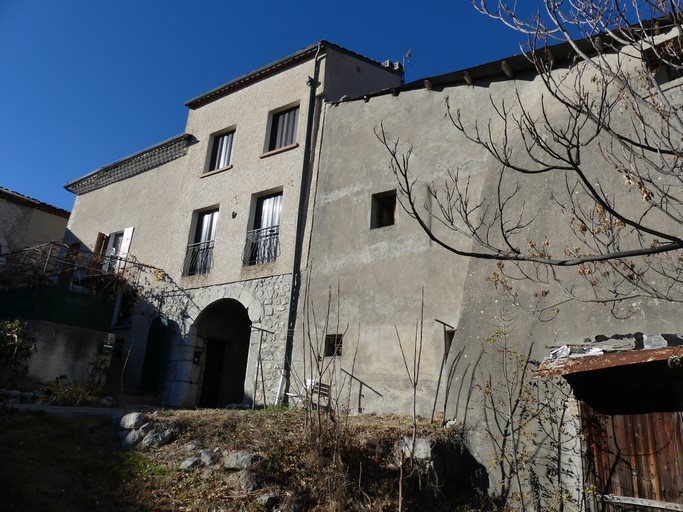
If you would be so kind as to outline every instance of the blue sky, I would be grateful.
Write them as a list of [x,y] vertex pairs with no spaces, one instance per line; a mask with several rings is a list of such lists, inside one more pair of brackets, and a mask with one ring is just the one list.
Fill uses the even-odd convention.
[[232,79],[324,38],[376,60],[399,60],[409,49],[414,54],[406,69],[406,81],[465,68],[519,53],[520,36],[476,12],[467,0],[434,1],[424,4],[399,0],[389,2],[348,0],[344,3],[206,0],[0,0],[0,185],[69,210],[75,199],[62,185],[96,169],[184,131],[187,112],[184,102]]

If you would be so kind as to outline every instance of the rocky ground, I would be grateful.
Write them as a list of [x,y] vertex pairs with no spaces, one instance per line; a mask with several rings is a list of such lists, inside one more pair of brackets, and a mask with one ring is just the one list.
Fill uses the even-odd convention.
[[462,432],[456,427],[446,428],[424,422],[418,425],[418,436],[431,441],[425,443],[428,452],[421,461],[411,459],[410,450],[402,449],[399,441],[412,433],[412,421],[406,417],[334,417],[322,411],[282,410],[258,411],[198,410],[149,413],[113,422],[108,416],[70,419],[23,412],[5,413],[0,424],[0,441],[3,462],[0,466],[0,509],[8,511],[52,510],[57,511],[115,510],[130,511],[295,511],[400,510],[474,510],[476,499],[469,484],[453,487],[452,482],[439,482],[430,459],[429,445],[452,446],[461,454]]

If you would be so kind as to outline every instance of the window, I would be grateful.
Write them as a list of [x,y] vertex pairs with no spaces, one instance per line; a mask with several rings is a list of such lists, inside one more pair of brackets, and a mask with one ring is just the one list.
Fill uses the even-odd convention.
[[231,166],[232,150],[233,142],[235,131],[232,131],[214,136],[210,164],[208,170],[211,171],[225,168]]
[[243,261],[247,265],[254,265],[267,263],[275,261],[279,253],[279,228],[282,204],[282,192],[257,198],[253,228],[247,232]]
[[103,272],[121,273],[125,269],[125,265],[128,258],[128,253],[134,229],[132,226],[122,231],[107,234],[99,233],[95,245],[94,252],[101,261]]
[[683,76],[683,54],[677,40],[671,40],[649,49],[644,52],[644,58],[646,67],[652,74],[655,81],[661,85],[679,78]]
[[371,229],[381,228],[394,225],[396,220],[396,190],[384,192],[372,195],[371,216]]
[[268,151],[270,151],[294,144],[296,140],[296,133],[299,107],[297,106],[274,114],[273,113],[268,146]]
[[342,344],[343,334],[329,334],[325,336],[325,348],[324,355],[325,357],[340,356],[342,355]]
[[213,252],[216,229],[219,213],[218,208],[197,213],[194,233],[193,242],[188,245],[183,268],[183,275],[191,275],[204,274],[209,272],[213,265]]

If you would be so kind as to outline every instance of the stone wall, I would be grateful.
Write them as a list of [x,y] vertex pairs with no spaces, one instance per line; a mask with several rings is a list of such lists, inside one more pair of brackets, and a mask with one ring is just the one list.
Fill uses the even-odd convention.
[[[222,299],[234,299],[245,307],[252,323],[252,330],[245,382],[245,400],[263,403],[263,388],[265,387],[266,403],[275,403],[283,364],[291,278],[290,274],[265,278],[188,290],[189,305],[184,318],[168,317],[182,327],[180,334],[173,339],[170,360],[167,373],[169,405],[191,407],[196,405],[203,376],[203,364],[194,357],[205,352],[205,340],[196,334],[196,322],[202,311],[211,304]],[[258,384],[254,393],[259,358],[262,368],[258,375]]]

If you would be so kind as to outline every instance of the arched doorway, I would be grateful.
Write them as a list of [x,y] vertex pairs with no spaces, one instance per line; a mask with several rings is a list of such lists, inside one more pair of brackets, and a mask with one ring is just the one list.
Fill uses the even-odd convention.
[[251,322],[246,308],[235,299],[221,299],[209,305],[199,316],[196,324],[198,336],[205,340],[204,364],[199,403],[199,407],[221,407],[231,404],[241,404],[244,398],[244,387],[251,330]]
[[167,318],[163,315],[155,318],[150,327],[147,340],[142,374],[141,375],[140,388],[142,392],[151,393],[158,393],[162,390],[164,382],[166,359],[166,344],[169,322]]

